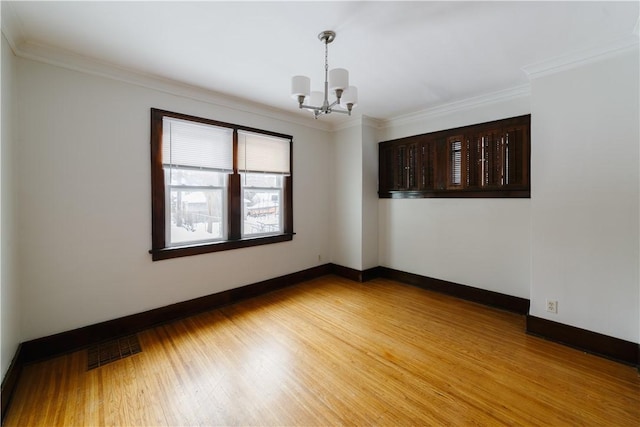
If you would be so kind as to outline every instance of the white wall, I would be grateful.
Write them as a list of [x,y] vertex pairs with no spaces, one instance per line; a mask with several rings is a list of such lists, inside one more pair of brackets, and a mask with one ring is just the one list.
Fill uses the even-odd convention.
[[363,116],[360,120],[354,120],[353,125],[334,132],[334,149],[333,182],[334,195],[332,215],[332,263],[361,271],[378,266],[378,215],[377,198],[378,141],[376,121]]
[[1,186],[0,211],[0,275],[1,283],[0,298],[1,347],[0,358],[1,375],[3,379],[20,342],[20,291],[17,273],[17,257],[16,248],[17,242],[16,218],[15,211],[16,201],[13,156],[15,141],[14,113],[15,93],[14,87],[16,79],[15,64],[16,59],[13,55],[8,43],[2,34],[1,49],[2,58],[1,67],[1,91],[0,96],[2,108],[1,117],[0,180]]
[[[379,199],[379,261],[381,266],[528,299],[530,284],[530,199]],[[380,132],[381,140],[387,140],[522,115],[530,113],[528,97],[516,97],[505,101],[490,103],[442,114],[420,117],[415,120],[392,122]]]
[[373,268],[379,266],[378,253],[378,187],[378,143],[377,124],[370,119],[364,118],[362,125],[362,160],[363,164],[362,171],[362,246],[362,270]]
[[[532,80],[532,136],[534,148],[532,159],[532,264],[531,315],[639,343],[639,223],[639,118],[638,53],[636,49],[630,53]],[[545,312],[545,299],[558,300],[558,315]]]
[[[151,309],[306,269],[327,261],[330,256],[329,229],[331,188],[326,184],[332,158],[330,134],[324,131],[191,99],[24,59],[17,59],[19,105],[16,130],[19,140],[16,161],[21,263],[23,341]],[[289,242],[155,262],[148,253],[151,243],[149,123],[151,107],[159,108],[294,135],[294,240]]]
[[333,176],[332,186],[333,194],[333,204],[331,226],[331,261],[338,265],[362,271],[362,146],[362,127],[358,125],[335,131],[333,137],[333,146],[334,150],[332,166]]

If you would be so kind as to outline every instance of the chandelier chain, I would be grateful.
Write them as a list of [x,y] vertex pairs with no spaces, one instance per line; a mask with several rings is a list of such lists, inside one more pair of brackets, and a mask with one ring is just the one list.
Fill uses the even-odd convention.
[[325,41],[325,73],[329,72],[328,71],[328,41]]
[[328,47],[329,41],[328,37],[325,41],[325,72],[324,93],[324,97],[323,104],[321,110],[325,115],[329,112],[328,89]]

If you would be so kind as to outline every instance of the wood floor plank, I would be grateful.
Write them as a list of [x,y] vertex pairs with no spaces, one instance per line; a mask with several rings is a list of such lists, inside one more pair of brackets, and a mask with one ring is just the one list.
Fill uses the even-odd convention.
[[86,350],[25,367],[5,421],[5,426],[108,425],[302,425],[307,426],[352,425],[521,425],[560,426],[591,425],[640,426],[640,379],[636,369],[525,334],[524,317],[384,279],[358,283],[331,275],[139,333],[142,352],[88,371]]

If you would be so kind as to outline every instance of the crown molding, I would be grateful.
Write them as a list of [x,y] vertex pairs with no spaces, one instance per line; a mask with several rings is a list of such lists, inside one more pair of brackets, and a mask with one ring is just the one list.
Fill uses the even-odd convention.
[[582,50],[559,56],[523,67],[522,70],[528,75],[529,79],[535,79],[581,66],[610,57],[635,50],[637,51],[639,47],[638,28],[638,23],[637,23],[633,34],[606,44],[595,46],[589,49]]
[[361,123],[362,121],[362,126],[370,127],[376,129],[381,129],[383,124],[383,121],[379,119],[363,115],[362,118]]
[[169,94],[183,97],[211,104],[233,110],[265,117],[325,131],[333,131],[332,123],[305,117],[300,114],[287,112],[283,110],[222,94],[211,90],[150,74],[140,72],[76,54],[65,50],[38,43],[28,42],[16,44],[13,37],[14,43],[12,47],[16,56],[27,59],[122,82]]
[[377,129],[381,129],[383,122],[382,120],[371,117],[364,115],[360,115],[360,116],[348,121],[341,122],[336,124],[332,127],[332,131],[338,131],[355,127],[371,127]]
[[4,35],[14,53],[17,51],[17,45],[24,40],[24,31],[22,22],[15,11],[14,7],[11,2],[1,1],[0,4],[0,12],[1,16],[0,23],[1,31]]
[[390,119],[378,121],[378,128],[387,128],[431,119],[437,116],[468,110],[474,108],[482,107],[501,102],[529,97],[531,93],[529,83],[519,86],[490,93],[445,104],[415,112],[410,113],[394,117]]

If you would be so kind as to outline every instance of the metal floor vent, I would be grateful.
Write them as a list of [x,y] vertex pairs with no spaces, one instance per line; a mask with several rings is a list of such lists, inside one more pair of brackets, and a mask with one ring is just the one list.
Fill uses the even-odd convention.
[[88,349],[88,370],[94,369],[104,365],[127,357],[141,352],[140,344],[137,335],[132,335],[113,340],[100,343],[93,346]]

